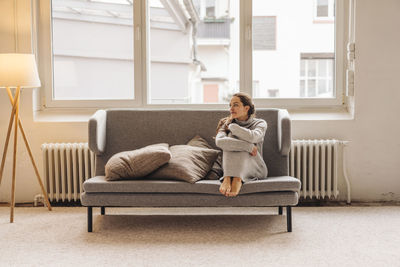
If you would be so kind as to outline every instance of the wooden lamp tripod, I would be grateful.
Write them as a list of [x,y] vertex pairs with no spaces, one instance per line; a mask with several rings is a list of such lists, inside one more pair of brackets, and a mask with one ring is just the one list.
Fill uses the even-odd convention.
[[[12,177],[10,223],[14,222],[15,190],[16,181],[15,177],[16,171],[16,160],[18,128],[20,130],[27,149],[43,194],[49,211],[51,211],[51,207],[47,193],[44,187],[37,167],[35,162],[28,142],[19,117],[19,105],[21,88],[35,88],[40,87],[40,82],[37,71],[35,59],[32,54],[0,54],[0,87],[5,87],[7,91],[12,107],[8,129],[0,169],[0,186],[2,178],[9,141],[13,124],[14,122],[14,141],[13,168]],[[15,96],[13,97],[10,88],[16,88]]]

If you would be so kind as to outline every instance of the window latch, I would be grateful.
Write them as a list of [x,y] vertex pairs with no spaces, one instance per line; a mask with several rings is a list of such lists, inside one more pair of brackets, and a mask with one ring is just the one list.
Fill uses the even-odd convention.
[[347,44],[347,58],[349,61],[353,61],[355,58],[355,43],[353,42],[351,42]]
[[252,38],[251,26],[249,25],[247,25],[246,30],[246,39],[250,41]]
[[136,26],[135,39],[138,41],[142,40],[141,39],[141,35],[140,37],[141,33],[140,26]]

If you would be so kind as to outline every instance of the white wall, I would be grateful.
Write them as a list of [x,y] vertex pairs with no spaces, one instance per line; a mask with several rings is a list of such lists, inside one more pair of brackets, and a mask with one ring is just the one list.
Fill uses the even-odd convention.
[[[62,19],[55,17],[53,21],[54,71],[55,98],[59,100],[68,99],[125,99],[134,97],[132,88],[134,87],[133,46],[133,31],[131,25],[119,25],[104,23],[99,28],[98,23],[83,21]],[[111,93],[109,88],[115,88]]]
[[[152,28],[150,34],[150,44],[151,48],[150,53],[151,60],[150,71],[151,82],[150,87],[150,95],[152,99],[152,104],[175,103],[188,103],[190,90],[188,90],[191,52],[190,39],[191,33],[184,34],[180,31],[175,31],[163,30]],[[180,77],[180,79],[173,79],[176,77]]]
[[[400,126],[398,118],[400,114],[400,92],[399,88],[400,80],[400,52],[398,48],[400,44],[400,35],[397,34],[400,23],[398,12],[400,8],[400,0],[362,0],[357,2],[356,13],[356,77],[355,116],[354,120],[293,121],[293,138],[336,138],[351,141],[348,151],[348,168],[351,179],[353,200],[369,201],[400,200]],[[23,104],[22,119],[36,159],[41,168],[41,156],[40,145],[45,142],[62,142],[87,141],[87,123],[79,122],[74,123],[64,122],[41,123],[32,121],[32,94],[30,90],[25,90],[22,96]],[[40,192],[35,176],[25,149],[20,139],[18,144],[17,189],[16,198],[17,202],[32,202],[34,195]],[[2,0],[0,4],[0,52],[15,52],[14,25],[14,6],[12,0]],[[2,153],[8,122],[10,107],[5,90],[0,90],[0,149]],[[7,202],[10,198],[12,155],[10,147],[0,190],[0,202]],[[29,43],[19,44],[19,52],[29,52]],[[341,186],[342,190],[341,199],[345,199],[345,188]],[[18,19],[23,20],[25,16],[18,16]]]
[[[202,72],[202,78],[224,78],[229,79],[229,54],[228,49],[221,45],[208,45],[206,46],[202,46],[198,47],[198,56],[206,67],[207,71]],[[239,78],[237,77],[236,81]]]

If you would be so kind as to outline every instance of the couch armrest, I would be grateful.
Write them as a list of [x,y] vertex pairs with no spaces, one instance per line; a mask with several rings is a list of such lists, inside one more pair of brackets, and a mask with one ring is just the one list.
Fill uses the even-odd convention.
[[284,109],[280,109],[278,113],[278,120],[277,125],[278,123],[277,131],[279,152],[280,150],[281,154],[281,155],[288,156],[289,154],[291,143],[291,120],[288,111]]
[[89,119],[88,130],[88,135],[89,147],[95,154],[100,155],[105,152],[106,142],[106,117],[107,115],[105,110],[99,110]]

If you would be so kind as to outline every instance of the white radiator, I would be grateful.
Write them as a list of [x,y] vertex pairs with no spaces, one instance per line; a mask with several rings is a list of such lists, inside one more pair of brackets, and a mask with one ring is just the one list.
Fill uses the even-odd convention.
[[51,201],[76,201],[80,199],[80,195],[83,191],[82,185],[84,181],[94,176],[95,168],[95,154],[89,150],[87,143],[46,143],[41,146],[43,158],[43,175],[50,202]]
[[[339,194],[338,187],[338,163],[340,150],[340,145],[345,145],[347,141],[331,140],[292,140],[291,149],[289,157],[289,175],[297,178],[301,180],[302,184],[300,191],[300,197],[306,199],[307,197],[311,199],[314,198],[320,199],[329,198],[337,198]],[[346,172],[344,172],[348,188],[348,202],[350,202],[350,185],[348,181]],[[345,162],[343,156],[343,162]]]

